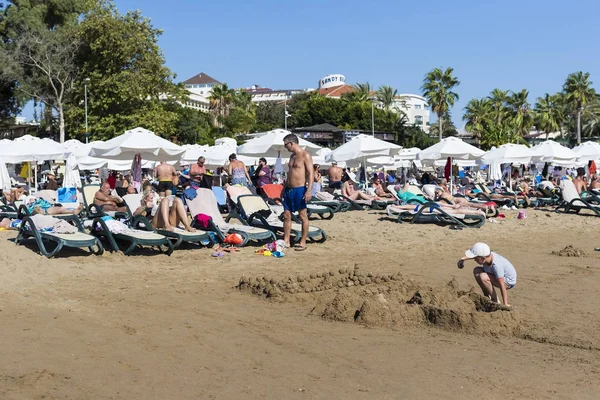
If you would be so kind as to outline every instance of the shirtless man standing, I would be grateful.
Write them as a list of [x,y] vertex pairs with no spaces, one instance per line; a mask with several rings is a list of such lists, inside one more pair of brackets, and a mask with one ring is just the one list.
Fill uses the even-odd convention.
[[119,207],[118,204],[123,204],[123,200],[119,197],[110,195],[111,191],[110,185],[108,182],[104,182],[102,185],[100,190],[95,194],[94,199],[94,204],[98,206],[102,206],[102,211],[112,211],[127,212],[127,207],[124,205]]
[[159,196],[161,197],[170,196],[172,193],[173,185],[173,181],[177,174],[176,170],[173,166],[163,161],[155,169],[155,175],[159,182],[158,187]]
[[290,247],[291,225],[291,219],[292,213],[297,211],[302,224],[302,235],[300,241],[295,247],[296,252],[306,250],[306,243],[309,227],[306,202],[310,200],[312,186],[314,181],[313,164],[312,158],[309,153],[302,149],[299,145],[298,137],[293,134],[288,134],[283,138],[284,146],[292,154],[289,161],[289,171],[283,195],[284,217],[284,240],[287,247]]
[[333,161],[332,160],[332,165],[329,169],[328,171],[329,183],[329,188],[334,189],[341,189],[342,187],[342,181],[343,169],[337,166],[337,162]]
[[206,174],[205,158],[201,156],[198,158],[197,163],[190,166],[190,181],[189,183],[192,188],[196,189],[200,188],[203,180],[204,174]]
[[578,193],[580,194],[583,192],[587,191],[587,187],[586,183],[584,179],[585,173],[585,169],[580,167],[581,168],[577,168],[577,176],[573,181],[573,183]]

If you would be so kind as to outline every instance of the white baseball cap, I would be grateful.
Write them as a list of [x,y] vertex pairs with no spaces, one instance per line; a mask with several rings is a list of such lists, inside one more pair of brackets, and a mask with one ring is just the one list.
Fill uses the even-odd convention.
[[477,257],[486,257],[490,255],[491,251],[490,247],[487,244],[480,242],[474,244],[470,250],[466,250],[465,253],[466,257],[471,258],[471,259]]

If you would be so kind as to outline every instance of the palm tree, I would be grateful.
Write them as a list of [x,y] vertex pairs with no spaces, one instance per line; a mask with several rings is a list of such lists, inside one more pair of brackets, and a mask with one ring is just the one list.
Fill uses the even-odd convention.
[[547,93],[542,97],[538,98],[534,109],[535,115],[534,119],[537,129],[546,133],[546,140],[550,132],[562,131],[562,127],[565,121],[564,109],[562,106],[559,94],[551,95]]
[[581,115],[583,108],[587,106],[594,98],[596,94],[595,90],[591,87],[592,83],[589,79],[590,74],[587,72],[578,71],[578,72],[570,74],[567,78],[563,87],[563,90],[566,96],[566,100],[574,116],[576,115],[577,119],[577,144],[581,144]]
[[595,132],[597,135],[598,129],[600,126],[600,95],[597,94],[593,100],[589,103],[582,115],[587,121],[582,128],[582,131],[588,136],[595,136]]
[[213,87],[209,97],[210,108],[215,124],[221,128],[223,125],[223,121],[227,116],[234,102],[235,96],[235,90],[229,89],[226,83],[221,84]]
[[439,130],[439,138],[442,140],[444,116],[459,98],[458,94],[452,91],[460,82],[457,78],[452,75],[454,68],[448,68],[444,70],[440,68],[435,68],[425,75],[421,89],[424,95],[432,109],[438,116]]
[[353,86],[356,91],[356,95],[354,99],[360,102],[368,102],[370,98],[372,89],[368,81],[364,83],[357,83],[357,84]]
[[480,141],[482,133],[490,122],[491,117],[492,107],[489,99],[475,99],[470,100],[466,107],[464,108],[465,112],[462,119],[466,122],[465,126],[466,130],[472,133]]
[[389,110],[393,106],[395,101],[398,94],[398,91],[390,86],[384,86],[380,86],[376,94],[376,98],[384,109]]
[[528,134],[534,123],[533,113],[527,99],[529,93],[525,88],[519,92],[512,92],[506,102],[510,109],[513,122],[513,124],[519,134],[524,135]]
[[503,119],[507,113],[506,103],[508,99],[509,90],[503,91],[497,88],[490,93],[490,95],[486,98],[489,99],[494,113],[495,120],[497,125],[501,125]]

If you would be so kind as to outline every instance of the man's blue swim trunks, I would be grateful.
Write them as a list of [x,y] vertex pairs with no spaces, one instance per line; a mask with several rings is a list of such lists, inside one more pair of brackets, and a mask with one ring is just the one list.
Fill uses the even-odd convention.
[[287,211],[294,212],[299,211],[307,208],[306,203],[304,197],[306,193],[307,189],[304,185],[303,187],[291,188],[285,188],[283,195],[283,204],[284,210],[289,210]]

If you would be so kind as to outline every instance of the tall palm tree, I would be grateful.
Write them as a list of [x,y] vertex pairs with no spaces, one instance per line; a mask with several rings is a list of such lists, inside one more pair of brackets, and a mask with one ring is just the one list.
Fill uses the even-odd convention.
[[466,122],[465,126],[466,130],[470,132],[480,141],[482,133],[490,122],[492,110],[492,107],[489,99],[477,99],[475,98],[470,100],[464,109],[465,111],[462,119]]
[[507,99],[507,104],[510,110],[510,114],[517,132],[523,136],[524,135],[528,134],[534,123],[533,113],[528,102],[528,96],[529,92],[525,89],[518,92],[512,92],[510,96]]
[[565,120],[564,109],[558,94],[552,95],[547,93],[542,97],[538,97],[534,110],[535,114],[534,119],[537,129],[546,132],[546,138],[547,140],[551,132],[561,131]]
[[439,137],[441,141],[444,130],[443,125],[444,115],[449,112],[450,107],[454,107],[455,101],[459,99],[458,94],[452,90],[461,83],[453,74],[453,68],[448,68],[444,70],[440,68],[433,68],[425,77],[421,88],[423,95],[427,100],[432,109],[438,116],[439,130]]
[[497,125],[501,125],[503,118],[507,115],[507,110],[506,103],[508,99],[509,90],[503,91],[497,88],[490,93],[490,94],[487,98],[489,99],[494,113],[495,120]]
[[600,95],[597,94],[593,100],[589,103],[582,115],[586,119],[586,123],[583,125],[582,130],[587,136],[596,136],[600,127]]
[[229,113],[229,111],[233,105],[235,98],[235,90],[228,88],[228,84],[224,83],[220,85],[214,86],[209,97],[210,108],[215,124],[221,128],[223,125],[223,121]]
[[378,101],[384,109],[389,110],[393,106],[395,101],[398,94],[398,91],[390,86],[380,86],[376,93],[376,97]]
[[591,87],[592,83],[589,79],[590,75],[588,72],[579,71],[569,75],[566,80],[563,89],[566,96],[566,100],[574,116],[577,116],[577,144],[581,144],[581,116],[583,108],[587,106],[592,101],[596,94],[595,90]]
[[360,102],[368,102],[370,98],[372,90],[371,86],[370,86],[369,82],[364,82],[366,83],[358,83],[352,87],[356,90],[355,94],[356,93],[355,99],[359,101]]

